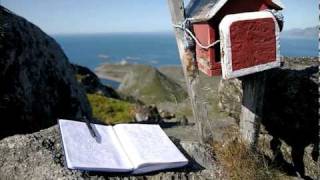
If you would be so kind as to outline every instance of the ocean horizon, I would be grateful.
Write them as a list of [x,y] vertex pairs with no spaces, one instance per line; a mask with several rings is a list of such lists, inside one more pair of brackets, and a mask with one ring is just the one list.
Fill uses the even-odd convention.
[[[156,67],[165,66],[180,65],[180,62],[175,38],[172,32],[163,32],[159,33],[119,33],[97,34],[76,34],[56,35],[52,35],[53,37],[61,46],[71,63],[73,63],[88,67],[93,70],[100,65],[106,63],[130,63],[147,64]],[[311,56],[313,57],[318,56],[318,38],[311,39],[292,37],[281,38],[280,48],[281,55],[291,57]]]

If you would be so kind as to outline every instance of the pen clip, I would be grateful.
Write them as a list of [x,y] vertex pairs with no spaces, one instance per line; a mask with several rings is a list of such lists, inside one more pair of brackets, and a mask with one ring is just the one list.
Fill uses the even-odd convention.
[[84,120],[87,126],[92,137],[95,138],[96,136],[96,134],[89,120],[86,116],[83,116],[83,120]]

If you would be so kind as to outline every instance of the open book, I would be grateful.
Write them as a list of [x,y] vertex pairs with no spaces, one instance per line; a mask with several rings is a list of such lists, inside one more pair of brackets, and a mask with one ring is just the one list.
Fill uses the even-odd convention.
[[181,167],[186,165],[189,162],[171,141],[159,125],[135,124],[121,124],[113,126],[108,126],[93,124],[92,125],[97,137],[92,137],[86,124],[87,123],[60,119],[59,122],[65,154],[67,167],[71,169],[87,170],[92,171],[119,172],[126,172],[136,174],[145,173],[160,170]]

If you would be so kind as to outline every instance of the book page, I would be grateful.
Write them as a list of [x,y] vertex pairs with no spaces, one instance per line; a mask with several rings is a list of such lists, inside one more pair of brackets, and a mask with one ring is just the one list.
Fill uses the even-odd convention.
[[114,128],[116,133],[124,149],[128,155],[136,170],[141,169],[145,172],[169,168],[179,167],[187,164],[189,162],[178,149],[171,141],[159,125],[133,124],[122,124],[114,126]]
[[87,123],[68,120],[59,120],[59,124],[62,136],[63,145],[68,168],[73,169],[99,171],[122,172],[128,172],[133,170],[133,166],[122,148],[120,143],[116,136],[112,126],[107,126],[92,124],[92,126],[97,136],[96,139],[92,137],[86,124]]

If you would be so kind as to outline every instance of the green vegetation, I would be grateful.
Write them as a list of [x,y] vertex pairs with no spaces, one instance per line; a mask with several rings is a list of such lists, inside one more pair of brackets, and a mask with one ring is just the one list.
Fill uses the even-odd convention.
[[129,123],[128,122],[133,122],[134,112],[135,106],[131,103],[106,97],[101,95],[95,94],[87,94],[87,96],[91,105],[93,112],[94,117],[106,124]]
[[187,98],[187,94],[185,90],[178,84],[169,78],[164,75],[156,69],[148,66],[142,65],[136,65],[126,76],[124,80],[123,84],[120,88],[120,91],[125,94],[129,94],[137,98],[143,102],[147,104],[156,104],[160,102],[180,102]]
[[82,81],[82,80],[87,76],[83,75],[77,73],[76,76],[77,81],[81,83]]

